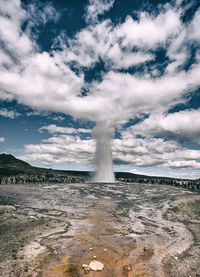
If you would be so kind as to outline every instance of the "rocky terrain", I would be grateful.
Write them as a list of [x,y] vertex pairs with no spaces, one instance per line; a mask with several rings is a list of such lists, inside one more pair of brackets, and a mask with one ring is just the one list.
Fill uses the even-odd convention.
[[[181,188],[148,184],[120,183],[104,184],[86,183],[84,184],[52,184],[0,185],[0,276],[21,277],[33,277],[86,276],[143,276],[200,277],[200,194]],[[88,265],[93,261],[98,261],[104,266],[100,272],[83,266]]]

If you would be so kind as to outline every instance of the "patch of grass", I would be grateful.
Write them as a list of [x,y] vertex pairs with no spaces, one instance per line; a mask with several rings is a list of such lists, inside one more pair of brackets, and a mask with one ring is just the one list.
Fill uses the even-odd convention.
[[12,258],[16,260],[17,258],[16,254],[12,254]]

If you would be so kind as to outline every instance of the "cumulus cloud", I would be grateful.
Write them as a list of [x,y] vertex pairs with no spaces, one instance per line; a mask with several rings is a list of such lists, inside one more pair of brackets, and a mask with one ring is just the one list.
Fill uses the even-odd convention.
[[170,139],[175,139],[181,142],[186,142],[191,143],[200,144],[200,139],[199,141],[200,133],[200,109],[195,110],[186,110],[174,113],[166,114],[168,115],[154,114],[152,115],[141,123],[136,125],[132,127],[133,134],[140,134],[146,136],[161,136]]
[[189,35],[191,39],[196,40],[198,42],[200,42],[199,26],[200,22],[200,7],[195,14],[195,15],[189,27],[189,31],[190,31]]
[[0,137],[0,143],[3,142],[5,142],[5,138],[4,137]]
[[86,140],[80,139],[80,136],[62,135],[58,135],[42,141],[42,143],[37,145],[33,144],[25,145],[25,153],[19,157],[24,160],[31,161],[38,161],[47,166],[58,163],[69,163],[84,164],[93,163],[95,149],[95,145],[93,139]]
[[91,130],[82,128],[77,128],[77,129],[69,127],[60,127],[54,124],[52,124],[50,125],[41,127],[39,130],[41,133],[43,130],[47,130],[47,131],[52,134],[57,133],[69,134],[84,133],[89,133],[87,134],[91,133]]
[[[135,114],[142,112],[150,113],[156,107],[161,110],[166,110],[173,105],[181,101],[182,96],[190,90],[193,90],[199,86],[199,66],[194,67],[188,72],[180,72],[173,76],[167,73],[159,78],[151,78],[151,75],[143,75],[139,72],[134,75],[115,72],[114,69],[125,68],[154,59],[153,53],[148,53],[147,49],[159,47],[177,38],[181,24],[178,13],[169,8],[161,12],[158,16],[154,17],[146,13],[141,13],[137,22],[129,16],[123,23],[113,26],[109,20],[98,23],[93,27],[90,26],[77,33],[74,38],[68,40],[61,51],[53,51],[51,54],[46,52],[33,52],[34,44],[31,40],[28,33],[22,32],[20,23],[17,27],[9,29],[15,30],[15,36],[2,37],[3,40],[8,40],[9,44],[14,46],[12,40],[21,43],[21,33],[30,45],[27,50],[30,53],[26,59],[21,59],[21,65],[12,67],[7,70],[5,66],[0,78],[1,91],[0,98],[17,99],[19,102],[38,110],[45,110],[65,113],[74,116],[96,121],[109,119],[115,123],[119,118],[126,120]],[[84,78],[83,69],[78,73],[73,71],[70,66],[70,62],[76,62],[80,67],[93,65],[97,62],[100,57],[111,69],[105,74],[102,73],[102,81],[98,82],[94,81],[89,85],[85,82]],[[24,15],[28,16],[19,4],[18,9],[23,11],[22,16],[17,22],[23,22]],[[130,47],[139,47],[140,51],[132,52]],[[84,88],[87,92],[86,96],[81,96]],[[103,115],[104,107],[108,107]],[[151,37],[146,34],[152,33]],[[1,20],[8,20],[6,17]],[[26,54],[26,50],[21,51]],[[44,101],[39,100],[43,98]]]
[[140,52],[134,53],[128,52],[122,53],[124,52],[120,49],[118,44],[116,44],[112,47],[111,47],[107,53],[107,59],[106,63],[110,65],[113,68],[127,68],[131,67],[135,65],[141,64],[154,59],[154,56],[150,54]]
[[[1,71],[0,80],[0,99],[6,100],[16,99],[19,103],[29,106],[38,112],[44,111],[68,114],[76,118],[83,118],[94,122],[109,121],[110,125],[122,124],[143,114],[148,114],[149,118],[126,132],[122,132],[122,139],[114,139],[113,144],[113,153],[115,161],[141,166],[163,166],[171,168],[199,168],[199,150],[184,149],[176,140],[189,140],[198,144],[199,128],[199,110],[184,111],[167,115],[169,109],[179,103],[186,101],[184,97],[187,93],[194,91],[200,87],[200,55],[197,50],[193,63],[185,70],[184,65],[192,57],[188,46],[194,43],[199,46],[199,9],[191,22],[186,25],[181,21],[181,11],[169,5],[163,6],[157,15],[142,12],[138,12],[138,19],[134,20],[130,14],[123,22],[114,25],[110,19],[98,21],[98,17],[113,7],[114,1],[102,0],[90,0],[86,10],[86,21],[88,25],[69,38],[63,33],[57,39],[49,52],[41,51],[36,42],[36,32],[32,32],[37,24],[44,24],[49,20],[59,20],[59,16],[52,5],[39,7],[32,4],[26,9],[22,8],[20,0],[4,1],[1,7],[0,22],[1,53],[0,64]],[[93,142],[89,140],[80,140],[79,133],[89,133],[87,129],[76,129],[50,125],[41,127],[40,131],[46,130],[55,135],[39,145],[27,145],[25,157],[46,162],[61,161],[69,162],[90,161]],[[101,61],[104,65],[106,71],[100,70],[98,80],[94,79],[87,82],[84,75],[86,70],[94,69]],[[158,49],[164,49],[166,53],[167,67],[162,71],[155,61]],[[44,11],[39,23],[35,22],[34,14],[37,9]],[[155,139],[154,135],[162,135],[173,140]],[[144,139],[135,138],[136,133],[144,135]],[[17,116],[4,110],[2,115]],[[30,20],[25,31],[23,25]],[[134,75],[128,70],[134,67]],[[142,66],[143,70],[137,70],[138,65]],[[59,41],[59,50],[55,46]]]
[[163,139],[150,138],[146,138],[142,139],[135,137],[126,130],[122,139],[115,139],[113,143],[113,155],[114,159],[119,163],[123,164],[127,164],[142,167],[157,166],[161,166],[167,168],[184,168],[195,169],[195,170],[200,168],[200,164],[198,161],[200,157],[200,150],[193,150],[182,147],[175,141],[166,141]]
[[3,108],[5,109],[1,109],[0,112],[0,116],[7,117],[13,119],[19,116],[21,114],[12,110],[10,110]]
[[[163,167],[171,169],[179,169],[183,168],[192,170],[196,170],[200,169],[200,164],[198,161],[200,158],[200,151],[185,148],[175,141],[149,137],[145,138],[138,138],[132,134],[131,128],[124,131],[123,130],[121,139],[113,139],[112,144],[113,158],[115,163],[140,167]],[[52,136],[44,140],[39,144],[33,144],[25,145],[25,153],[20,157],[23,159],[29,161],[39,161],[45,165],[57,164],[58,163],[90,164],[94,163],[95,144],[92,138],[86,139],[81,139],[80,137],[81,129],[79,133],[72,128],[66,128],[53,125],[42,128],[47,129]]]
[[[74,38],[68,40],[63,47],[61,51],[53,51],[51,54],[46,52],[32,52],[26,59],[22,59],[20,67],[11,67],[8,71],[5,67],[0,77],[1,91],[0,98],[17,99],[19,102],[38,110],[43,110],[59,112],[70,114],[75,117],[79,117],[94,121],[103,120],[110,120],[116,123],[119,119],[126,120],[135,115],[142,112],[148,113],[155,109],[167,111],[172,106],[181,101],[184,94],[197,88],[200,84],[199,77],[199,65],[193,67],[187,72],[181,71],[174,75],[166,74],[160,77],[154,78],[147,74],[142,76],[141,71],[134,75],[117,72],[113,69],[125,68],[154,59],[154,54],[146,51],[150,48],[155,48],[177,39],[181,24],[178,13],[169,8],[154,17],[146,13],[141,13],[138,21],[134,21],[130,16],[124,22],[113,27],[109,19],[99,23],[92,27],[90,26],[77,33]],[[107,73],[102,73],[102,80],[98,82],[94,81],[88,85],[84,79],[84,71],[81,69],[78,74],[73,71],[70,66],[70,62],[76,62],[80,67],[85,66],[92,66],[97,62],[100,57],[110,69]],[[137,46],[141,50],[134,52],[131,51],[130,44],[132,48]],[[83,88],[87,91],[86,96],[82,96]],[[15,40],[20,41],[20,35],[16,35]],[[28,34],[25,34],[26,39],[30,42]],[[30,52],[33,47],[33,43],[31,43]],[[146,34],[153,33],[151,37]],[[21,33],[20,29],[16,33]],[[42,97],[44,101],[39,101]],[[103,114],[102,110],[107,110]],[[12,41],[8,43],[11,45]]]
[[[62,34],[57,40],[64,51],[65,52],[57,53],[63,59],[67,62],[76,62],[77,67],[93,67],[95,63],[102,59],[105,63],[109,65],[109,68],[126,68],[153,59],[153,55],[146,52],[155,49],[158,47],[165,46],[172,40],[176,38],[181,30],[181,24],[179,14],[171,9],[167,9],[156,17],[145,13],[141,13],[138,20],[133,20],[131,16],[127,17],[125,21],[113,27],[111,20],[107,19],[93,26],[89,26],[77,33],[74,38],[70,39]],[[137,47],[139,51],[131,51]],[[66,42],[67,40],[68,48]]]
[[138,21],[133,20],[131,16],[127,17],[125,23],[118,26],[116,33],[117,33],[118,38],[122,38],[122,46],[125,47],[132,48],[133,46],[137,46],[141,48],[146,48],[151,49],[162,45],[166,45],[167,41],[172,38],[176,36],[180,29],[181,25],[179,16],[177,12],[170,9],[160,13],[157,17],[152,16],[147,13],[141,13]]
[[86,22],[91,23],[96,23],[98,20],[98,15],[103,15],[103,14],[111,9],[115,1],[116,0],[89,0],[89,5],[86,6],[86,11],[85,18]]
[[57,22],[60,18],[61,15],[59,11],[58,13],[55,8],[53,6],[51,2],[44,3],[40,1],[35,0],[33,1],[28,5],[27,13],[29,18],[31,19],[28,23],[29,27],[34,27],[40,25],[40,24],[45,25],[48,21],[52,21]]

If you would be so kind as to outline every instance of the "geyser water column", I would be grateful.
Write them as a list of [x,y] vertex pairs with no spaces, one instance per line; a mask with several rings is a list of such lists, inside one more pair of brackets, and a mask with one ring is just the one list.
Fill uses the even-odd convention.
[[115,182],[112,159],[111,141],[111,137],[112,139],[114,135],[114,128],[110,126],[105,122],[98,122],[94,128],[93,131],[93,137],[95,138],[96,142],[96,155],[95,155],[97,170],[96,168],[96,173],[94,177],[94,181],[97,182]]

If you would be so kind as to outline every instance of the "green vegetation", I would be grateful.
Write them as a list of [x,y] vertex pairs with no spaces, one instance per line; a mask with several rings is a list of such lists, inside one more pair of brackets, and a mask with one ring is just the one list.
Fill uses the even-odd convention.
[[88,177],[90,176],[90,172],[84,171],[74,171],[56,170],[44,168],[34,167],[23,161],[18,159],[13,156],[9,154],[0,154],[0,176],[14,176],[22,174],[39,176],[40,175],[46,177],[47,179],[51,178],[55,175],[60,174],[58,175],[63,175],[63,177],[67,176]]

